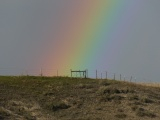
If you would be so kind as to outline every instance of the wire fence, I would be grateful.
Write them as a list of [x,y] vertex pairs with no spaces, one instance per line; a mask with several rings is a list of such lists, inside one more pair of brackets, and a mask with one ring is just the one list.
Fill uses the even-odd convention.
[[[31,69],[12,68],[0,68],[0,75],[3,76],[47,76],[51,77],[56,76],[67,77],[71,77],[71,70],[69,69],[64,70],[54,69],[37,68]],[[105,70],[86,70],[87,72],[87,76],[88,78],[99,79],[105,79],[116,80],[132,82],[137,83],[153,83],[157,84],[156,83],[150,80],[148,80],[144,78],[137,77],[133,75],[125,75],[120,73],[116,73]],[[72,77],[82,77],[81,74],[77,73],[73,74],[72,73]]]
[[62,71],[64,72],[57,70],[59,69],[46,69],[42,68],[36,69],[27,69],[13,68],[0,68],[0,75],[15,76],[19,76],[23,75],[26,76],[24,75],[31,76],[64,76],[68,74],[69,74],[69,70],[67,71]]

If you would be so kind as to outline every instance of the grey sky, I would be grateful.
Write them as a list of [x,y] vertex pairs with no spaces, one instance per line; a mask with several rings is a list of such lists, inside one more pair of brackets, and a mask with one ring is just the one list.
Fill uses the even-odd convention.
[[[18,68],[27,69],[32,68],[36,68],[39,63],[43,63],[45,59],[40,57],[42,54],[46,54],[47,52],[46,42],[51,42],[46,40],[48,34],[52,28],[50,28],[51,25],[56,27],[52,32],[56,35],[57,24],[60,24],[59,18],[67,14],[64,12],[68,9],[70,4],[75,4],[72,0],[26,0],[1,0],[0,3],[0,75],[2,70],[3,69]],[[134,19],[135,26],[132,27],[132,32],[129,33],[124,41],[124,45],[123,48],[115,52],[119,53],[119,56],[113,56],[113,60],[116,67],[110,68],[111,72],[121,73],[128,75],[133,75],[137,76],[141,79],[146,79],[154,81],[159,81],[160,61],[160,4],[160,0],[144,0],[142,7]],[[121,62],[115,62],[117,58]],[[55,19],[52,18],[55,17]]]

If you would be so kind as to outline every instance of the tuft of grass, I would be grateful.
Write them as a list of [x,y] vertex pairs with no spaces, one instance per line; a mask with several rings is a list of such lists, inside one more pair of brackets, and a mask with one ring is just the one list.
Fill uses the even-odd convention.
[[138,106],[134,105],[131,106],[132,111],[136,111],[138,108]]
[[109,87],[104,90],[104,94],[108,93],[109,94],[117,94],[121,93],[120,90],[119,90],[116,88],[111,87],[109,88]]
[[101,86],[97,92],[103,94],[121,94],[134,93],[134,91],[129,89],[130,88],[125,87],[127,88],[119,88],[116,86],[117,87],[109,86]]
[[9,116],[10,115],[4,108],[0,107],[0,119],[2,119]]
[[154,101],[148,98],[144,97],[142,97],[141,100],[141,102],[146,103],[153,103]]
[[57,110],[67,109],[71,107],[71,106],[68,105],[64,103],[58,103],[60,104],[53,105],[52,108],[53,111],[59,111]]
[[94,86],[90,84],[83,84],[81,83],[77,85],[76,84],[75,88],[84,89],[89,89],[94,88]]
[[146,117],[144,116],[152,118],[156,117],[156,116],[153,112],[146,110],[142,108],[138,108],[136,111],[136,115],[140,117]]
[[123,98],[122,96],[118,95],[114,94],[116,95],[112,94],[114,95],[107,95],[101,96],[99,101],[101,102],[105,102],[116,101],[118,103],[120,103]]
[[130,94],[128,95],[128,99],[132,101],[133,100],[139,100],[139,99],[138,95]]
[[117,114],[114,116],[120,119],[123,119],[127,117],[127,115],[123,113],[118,113],[120,114]]
[[101,80],[99,83],[99,85],[103,86],[107,86],[111,85],[111,82],[110,84],[108,80]]
[[109,98],[112,98],[110,99],[116,101],[120,101],[124,98],[122,96],[118,95],[113,95]]
[[10,111],[14,111],[14,113],[20,116],[22,116],[28,120],[36,120],[36,117],[32,115],[32,111],[29,110],[29,105],[26,104],[20,101],[11,101],[8,103],[8,107]]
[[45,105],[46,110],[47,109],[55,112],[61,110],[70,108],[71,106],[63,102],[59,101],[55,101],[51,102],[53,101],[48,102],[50,101],[47,102],[46,100]]

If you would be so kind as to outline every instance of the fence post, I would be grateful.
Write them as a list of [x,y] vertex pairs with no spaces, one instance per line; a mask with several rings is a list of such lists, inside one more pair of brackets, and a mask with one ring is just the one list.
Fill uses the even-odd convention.
[[[81,72],[79,72],[80,74],[80,79],[81,77]],[[79,71],[80,71],[80,70],[79,69]]]
[[120,81],[121,79],[121,73],[120,75]]
[[86,79],[87,77],[87,71],[85,69],[84,73]]
[[106,80],[107,78],[107,70],[106,72]]
[[42,77],[43,76],[42,67],[40,70],[40,76]]
[[27,69],[26,72],[26,76],[29,76],[28,73]]
[[57,71],[57,78],[58,76],[58,69]]
[[135,84],[136,82],[136,76],[135,78]]
[[115,79],[115,72],[114,74],[114,81]]
[[88,79],[88,69],[86,69],[86,75]]
[[102,72],[101,74],[101,80],[102,78]]
[[130,82],[132,81],[132,77],[131,75]]
[[72,77],[72,69],[70,69],[71,73],[71,79]]
[[98,78],[97,73],[97,69],[96,72],[96,80]]

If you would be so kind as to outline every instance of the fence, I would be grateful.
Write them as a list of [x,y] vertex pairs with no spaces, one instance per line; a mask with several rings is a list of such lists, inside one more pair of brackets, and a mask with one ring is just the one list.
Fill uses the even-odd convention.
[[[26,75],[33,76],[66,76],[71,77],[71,70],[69,69],[64,70],[54,69],[36,68],[38,69],[29,69],[13,68],[0,68],[0,75],[18,76]],[[146,79],[137,77],[132,75],[126,75],[119,73],[114,73],[109,71],[101,70],[87,70],[87,76],[88,78],[101,79],[108,79],[117,80],[133,82],[151,82],[151,80],[149,80],[147,81]],[[80,75],[76,73],[77,74],[72,74],[72,77],[81,77],[81,75]],[[79,71],[81,70],[76,70]]]
[[0,68],[0,75],[4,75],[5,77],[5,75],[14,76],[20,76],[22,75],[26,76],[24,75],[35,76],[68,76],[70,72],[71,71],[67,70],[60,71],[57,69],[47,69],[41,68],[37,69],[39,68],[35,69],[37,68],[29,69],[13,68]]

